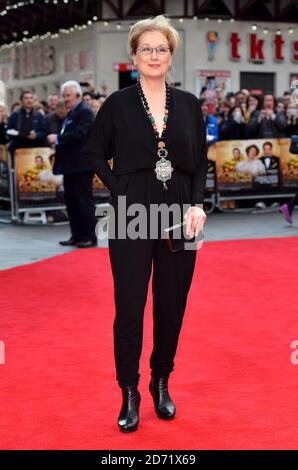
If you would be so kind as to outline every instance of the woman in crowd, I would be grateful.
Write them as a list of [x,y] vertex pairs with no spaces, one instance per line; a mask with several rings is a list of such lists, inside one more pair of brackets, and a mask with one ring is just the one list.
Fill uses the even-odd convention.
[[230,109],[226,120],[224,120],[220,123],[219,130],[219,140],[232,140],[247,139],[247,127],[245,123],[245,115],[242,107],[238,106],[234,106],[236,107]]
[[7,143],[7,139],[6,132],[8,116],[7,115],[7,111],[6,107],[2,104],[0,104],[0,145],[3,145]]

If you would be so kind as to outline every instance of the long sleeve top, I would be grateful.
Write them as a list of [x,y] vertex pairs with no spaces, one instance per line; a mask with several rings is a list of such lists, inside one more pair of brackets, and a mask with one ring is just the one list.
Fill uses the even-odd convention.
[[276,113],[275,119],[264,118],[259,124],[258,119],[261,111],[256,111],[251,117],[247,125],[248,127],[248,133],[251,137],[262,138],[280,138],[285,137],[284,131],[287,125],[285,113],[281,112]]
[[238,123],[231,117],[222,121],[219,127],[219,140],[240,140],[247,139],[248,137],[247,124],[245,123]]
[[[151,124],[141,101],[136,85],[132,85],[109,95],[98,112],[89,139],[85,148],[84,154],[92,168],[111,192],[119,193],[120,188],[117,176],[150,168],[154,170],[156,161],[160,158],[157,155],[157,141]],[[170,103],[165,141],[168,152],[167,159],[179,170],[185,171],[191,175],[191,205],[202,204],[204,199],[207,169],[208,164],[207,157],[206,132],[198,99],[191,93],[170,87]],[[113,170],[108,162],[113,157]]]

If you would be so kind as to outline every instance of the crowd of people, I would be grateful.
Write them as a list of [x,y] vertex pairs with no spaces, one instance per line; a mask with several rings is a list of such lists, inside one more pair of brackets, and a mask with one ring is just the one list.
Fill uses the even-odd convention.
[[[275,97],[272,92],[265,92],[263,96],[255,94],[246,89],[239,90],[235,93],[230,92],[226,94],[222,88],[218,87],[213,90],[203,87],[200,94],[200,102],[203,116],[206,127],[206,136],[208,145],[214,144],[216,141],[227,140],[290,138],[298,133],[298,104],[293,100],[291,91],[285,91],[281,97]],[[259,151],[258,147],[252,144],[246,148],[247,160],[238,163],[237,171],[249,171],[256,175],[265,174],[265,168],[262,161],[269,154],[272,162],[272,144],[269,140],[263,144],[264,157],[255,158]],[[298,203],[298,193],[287,203],[278,208],[288,223],[293,224],[292,216],[294,208]],[[221,205],[226,208],[235,208],[235,201],[226,201]],[[263,201],[256,202],[256,207],[266,208]]]
[[[0,145],[7,145],[12,157],[11,162],[14,167],[17,149],[24,148],[51,147],[55,152],[53,167],[52,179],[63,176],[64,199],[67,211],[67,215],[70,225],[71,235],[70,239],[59,242],[63,245],[75,245],[82,248],[96,245],[95,224],[96,224],[95,207],[92,190],[93,172],[83,155],[83,151],[92,127],[96,115],[106,97],[88,91],[83,92],[80,84],[74,81],[67,81],[61,87],[61,97],[57,94],[50,95],[47,102],[37,100],[33,93],[28,90],[22,91],[19,103],[13,103],[9,117],[5,106],[0,106]],[[59,211],[48,211],[51,218],[55,221],[65,220],[65,215]],[[37,177],[48,177],[49,171],[42,171]],[[36,156],[35,161],[38,171],[44,168],[38,168],[40,156]]]
[[[219,140],[232,140],[261,138],[265,139],[288,137],[298,134],[298,106],[291,100],[291,91],[285,91],[282,96],[277,98],[270,92],[261,95],[251,94],[248,90],[243,89],[235,93],[231,92],[225,94],[224,90],[220,86],[211,91],[203,86],[199,99],[206,127],[208,145],[212,144]],[[47,145],[47,135],[59,133],[67,113],[64,102],[58,94],[51,94],[46,101],[40,100],[30,91],[23,91],[19,102],[12,103],[10,115],[4,105],[0,105],[0,146],[9,142],[11,149],[16,148]],[[85,91],[82,96],[83,101],[89,106],[95,116],[106,97],[90,91]],[[15,135],[15,129],[19,126],[19,134]]]
[[[220,140],[259,139],[268,139],[288,137],[298,134],[298,105],[292,100],[291,91],[285,91],[282,96],[277,98],[270,92],[266,92],[263,96],[254,94],[245,89],[240,90],[234,93],[230,92],[226,93],[220,86],[214,89],[202,88],[199,98],[202,113],[206,128],[206,138],[209,146]],[[41,100],[30,91],[26,90],[21,93],[20,101],[12,104],[10,114],[4,105],[0,103],[0,145],[7,145],[12,157],[17,148],[43,147],[48,146],[56,150],[56,160],[59,159],[59,149],[67,147],[59,145],[65,140],[65,127],[70,125],[69,115],[81,101],[89,112],[85,118],[88,125],[82,126],[81,122],[75,126],[80,129],[82,149],[93,121],[98,111],[106,98],[106,94],[95,93],[94,89],[90,88],[84,92],[78,83],[76,87],[70,89],[72,94],[76,89],[77,97],[73,96],[69,105],[67,96],[54,93],[49,96],[47,101]],[[81,186],[74,182],[74,175],[71,183],[67,184],[69,179],[68,174],[81,173],[81,180],[85,178],[87,170],[81,156],[77,156],[77,168],[74,158],[65,160],[75,167],[62,168],[61,163],[56,163],[56,174],[64,174],[64,185],[69,186],[64,195],[67,201],[68,216],[73,212],[74,224],[79,226],[81,222],[75,207],[73,187],[77,187],[77,197],[82,190]],[[76,141],[75,131],[71,130],[70,138],[74,139],[73,148],[69,147],[67,151],[79,152]],[[88,176],[88,188],[89,212],[92,211],[91,197],[91,172]],[[287,221],[291,223],[292,205],[289,210],[284,204],[283,213]],[[75,244],[82,242],[82,235],[73,237],[65,243]],[[90,216],[91,223],[89,233],[88,243],[95,243],[94,239],[90,239],[90,231],[94,224],[94,218]],[[240,162],[238,171],[246,171],[246,162]],[[249,150],[254,153],[256,146],[250,145]],[[261,160],[255,161],[261,166]],[[82,211],[87,209],[83,204]],[[77,230],[73,226],[72,233]],[[82,133],[82,127],[87,128]]]
[[[37,96],[29,90],[26,90],[21,93],[19,101],[12,104],[9,112],[7,108],[4,104],[0,104],[0,145],[8,144],[9,148],[11,152],[18,148],[42,147],[49,145],[47,136],[53,134],[59,134],[68,111],[63,100],[58,93],[50,94],[47,101],[39,100]],[[85,91],[82,95],[82,99],[92,112],[95,117],[106,97],[90,91]]]
[[263,95],[252,94],[248,90],[243,89],[234,93],[228,93],[225,95],[224,91],[221,87],[217,87],[214,91],[203,88],[200,95],[200,101],[203,114],[206,125],[208,143],[212,144],[219,140],[266,139],[289,137],[298,133],[298,109],[296,103],[292,102],[291,91],[285,91],[281,97],[276,98],[271,92],[267,92]]

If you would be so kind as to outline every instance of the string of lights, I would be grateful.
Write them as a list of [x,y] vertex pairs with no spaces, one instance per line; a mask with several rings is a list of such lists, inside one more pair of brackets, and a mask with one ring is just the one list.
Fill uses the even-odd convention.
[[26,1],[22,1],[15,3],[13,3],[7,2],[5,8],[0,11],[0,16],[5,16],[11,10],[16,10],[20,8],[25,6],[32,5],[35,3],[35,0],[30,0]]
[[[100,20],[96,16],[94,16],[83,24],[75,24],[68,28],[60,28],[55,31],[48,31],[43,34],[37,34],[30,36],[30,32],[25,29],[22,33],[22,38],[0,46],[0,50],[8,49],[42,40],[50,39],[56,39],[65,34],[70,34],[76,31],[80,31],[85,30]],[[281,35],[285,33],[292,35],[298,30],[298,27],[289,26],[282,29],[278,28],[261,27],[257,24],[251,24],[251,30],[255,32],[257,31],[266,35],[270,33]],[[180,23],[184,23],[186,21],[202,21],[209,22],[212,24],[216,23],[220,24],[224,22],[234,23],[236,20],[235,18],[225,19],[193,16],[192,18],[176,17],[171,17]],[[5,8],[0,11],[0,16],[5,16],[12,10],[16,10],[20,8],[34,5],[38,0],[28,0],[26,1],[20,1],[15,3],[7,2]],[[127,27],[132,23],[122,23],[116,20],[108,20],[99,22],[105,27],[114,27],[119,30],[123,27]],[[72,2],[76,3],[80,0],[43,0],[44,4],[60,5]],[[14,36],[18,36],[16,32]]]
[[[8,11],[15,10],[16,10],[23,7],[30,6],[34,5],[38,1],[36,0],[29,0],[25,1],[20,1],[15,3],[11,2],[6,2],[6,6],[0,11],[0,16],[4,16],[10,12]],[[51,4],[55,5],[62,4],[68,4],[70,1],[77,2],[80,0],[43,0],[44,5],[45,4]]]
[[[250,28],[254,31],[262,31],[265,35],[269,33],[270,32],[272,32],[276,34],[280,34],[285,33],[292,34],[295,32],[293,31],[298,31],[298,26],[294,28],[293,26],[287,27],[282,29],[278,28],[278,29],[275,28],[261,27],[257,24],[252,24]],[[205,20],[205,22],[214,21],[218,23],[222,23],[224,21],[230,21],[232,24],[236,21],[233,17],[228,20],[224,20],[220,18],[211,20],[211,19],[207,17],[203,20]],[[179,21],[183,22],[183,18],[182,17]],[[197,17],[193,17],[193,19],[198,19]]]

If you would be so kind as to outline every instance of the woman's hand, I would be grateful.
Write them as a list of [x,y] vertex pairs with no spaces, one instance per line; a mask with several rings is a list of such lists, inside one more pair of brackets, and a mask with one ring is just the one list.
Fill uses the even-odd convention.
[[200,208],[195,206],[190,206],[184,216],[185,221],[186,219],[186,233],[189,237],[198,236],[199,232],[202,230],[207,217],[203,209]]

